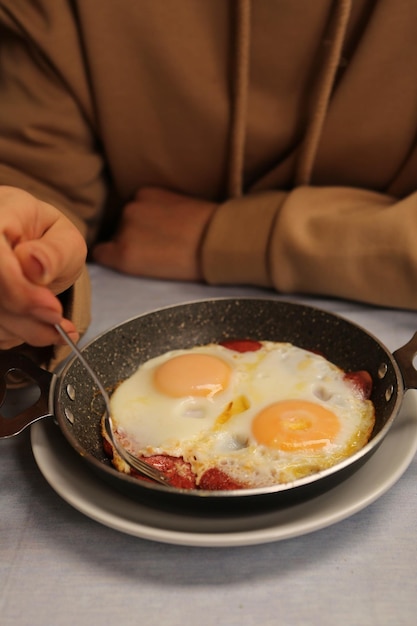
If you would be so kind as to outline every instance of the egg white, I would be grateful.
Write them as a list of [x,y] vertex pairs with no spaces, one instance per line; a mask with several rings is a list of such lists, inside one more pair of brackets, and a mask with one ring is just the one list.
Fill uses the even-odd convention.
[[207,397],[191,396],[176,398],[160,393],[153,383],[154,372],[158,366],[172,358],[190,352],[189,350],[175,350],[149,360],[142,365],[133,375],[122,383],[111,396],[111,408],[114,421],[122,435],[129,438],[132,449],[152,454],[170,453],[174,456],[181,456],[183,441],[193,441],[199,434],[212,428],[218,416],[232,400],[234,396],[234,390],[238,383],[239,373],[234,367],[234,353],[219,345],[211,345],[190,349],[194,353],[214,355],[221,358],[231,366],[232,376],[228,388],[212,396]]
[[[288,343],[264,341],[259,351],[240,353],[216,344],[172,351],[147,361],[129,378],[120,384],[111,397],[111,410],[116,429],[124,445],[137,455],[149,456],[163,454],[182,458],[191,465],[198,482],[207,469],[217,467],[244,487],[259,487],[288,482],[332,466],[362,447],[368,440],[374,424],[374,406],[344,378],[344,372],[323,357]],[[252,422],[256,414],[271,404],[285,399],[299,399],[321,405],[334,413],[340,422],[340,430],[335,440],[318,449],[301,449],[294,451],[285,451],[259,444],[252,434]],[[153,384],[153,374],[157,366],[175,356],[192,352],[215,355],[228,363],[232,372],[228,388],[212,397],[194,397],[172,398],[160,393]]]

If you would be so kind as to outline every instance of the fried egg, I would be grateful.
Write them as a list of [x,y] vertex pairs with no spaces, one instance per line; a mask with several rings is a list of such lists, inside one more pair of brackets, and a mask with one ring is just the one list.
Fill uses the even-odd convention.
[[115,431],[122,445],[138,456],[166,455],[181,458],[191,466],[197,485],[206,471],[213,468],[220,469],[243,487],[260,487],[290,482],[334,465],[364,446],[369,439],[375,420],[373,404],[346,377],[342,370],[322,356],[287,343],[262,341],[258,350],[239,352],[216,343],[168,352],[145,362],[127,379],[118,386],[110,400]]

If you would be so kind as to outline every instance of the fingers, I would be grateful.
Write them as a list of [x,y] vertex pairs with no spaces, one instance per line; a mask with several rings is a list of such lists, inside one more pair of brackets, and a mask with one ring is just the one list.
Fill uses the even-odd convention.
[[67,218],[52,206],[37,200],[29,194],[12,188],[0,188],[0,349],[6,349],[25,343],[37,346],[64,343],[53,324],[61,323],[76,341],[79,337],[74,325],[69,321],[63,319],[62,305],[56,295],[62,292],[73,284],[83,269],[87,251],[85,242],[81,234]]
[[121,273],[140,276],[141,275],[146,275],[146,272],[142,269],[143,265],[143,256],[144,254],[143,247],[130,244],[130,239],[126,239],[123,235],[119,235],[114,240],[98,244],[92,249],[92,257],[95,262],[105,267]]
[[25,343],[35,346],[39,346],[57,343],[58,337],[53,325],[63,322],[61,304],[51,293],[48,289],[42,287],[28,299],[32,306],[28,305],[20,287],[26,286],[17,279],[10,287],[10,282],[3,288],[0,306],[0,349],[7,349]]
[[[23,255],[20,252],[20,263],[23,273],[28,279],[31,282],[38,285],[47,284],[48,280],[48,277],[46,269],[45,264],[39,257],[36,253],[27,253]],[[19,250],[18,252],[18,258],[19,256]]]
[[156,278],[182,280],[201,280],[199,253],[202,237],[208,222],[218,206],[214,203],[188,197],[172,192],[155,188],[141,188],[136,194],[134,200],[125,205],[117,232],[111,241],[97,246],[93,251],[94,261],[122,272],[138,276],[146,276]]
[[[6,350],[20,345],[26,343],[35,347],[40,347],[48,345],[64,345],[65,342],[52,323],[40,321],[24,316],[11,316],[3,315],[0,330],[0,350]],[[79,333],[72,322],[61,318],[60,323],[75,343],[79,340]]]
[[92,252],[93,260],[103,266],[118,270],[121,266],[121,255],[120,251],[114,241],[110,241],[108,242],[100,243],[95,246]]
[[87,247],[85,241],[77,229],[68,220],[59,220],[40,238],[20,243],[14,248],[14,252],[19,261],[23,273],[28,280],[34,284],[47,286],[56,293],[63,291],[76,281],[84,265],[87,253]]
[[12,314],[20,315],[24,313],[28,314],[35,308],[52,310],[61,314],[61,305],[55,296],[45,287],[39,287],[31,283],[24,275],[18,259],[14,252],[10,247],[5,238],[0,236],[0,282],[1,286],[0,309]]

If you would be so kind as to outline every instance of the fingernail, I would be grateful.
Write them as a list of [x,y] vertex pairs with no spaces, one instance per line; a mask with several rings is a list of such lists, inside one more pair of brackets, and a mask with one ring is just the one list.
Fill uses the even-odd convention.
[[36,282],[45,282],[47,277],[47,273],[46,268],[43,263],[38,257],[33,254],[30,255],[31,263],[30,272],[31,274],[30,279]]
[[35,308],[31,310],[35,317],[44,322],[52,324],[59,324],[62,320],[62,314],[58,311],[52,309],[44,308]]

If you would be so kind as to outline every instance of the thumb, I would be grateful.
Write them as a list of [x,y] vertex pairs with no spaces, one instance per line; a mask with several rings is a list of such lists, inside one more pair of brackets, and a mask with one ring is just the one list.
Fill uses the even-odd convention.
[[36,242],[30,241],[17,245],[14,252],[19,261],[23,273],[30,282],[37,285],[48,285],[52,278],[50,269],[52,264],[45,246]]

